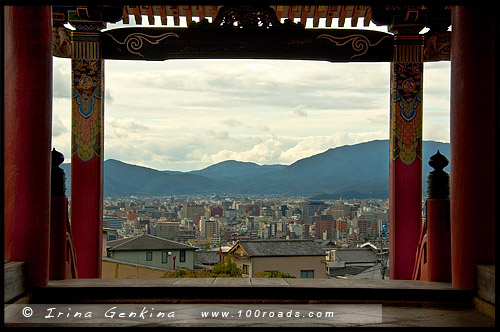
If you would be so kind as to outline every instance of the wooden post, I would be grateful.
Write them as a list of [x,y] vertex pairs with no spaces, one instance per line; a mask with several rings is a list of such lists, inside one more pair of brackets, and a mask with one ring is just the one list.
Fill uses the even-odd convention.
[[395,32],[393,61],[391,65],[391,98],[390,121],[389,206],[390,266],[390,279],[411,279],[418,245],[422,219],[422,133],[423,57],[423,50],[424,36],[418,34],[423,25],[408,26],[405,22],[399,25],[392,25],[392,31]]
[[49,271],[50,184],[52,120],[52,11],[50,6],[5,6],[4,11],[4,115],[3,120],[4,138],[4,257],[5,261],[26,261],[28,286],[47,286]]
[[71,222],[78,274],[81,278],[101,278],[102,250],[103,183],[103,146],[104,130],[103,126],[104,94],[104,62],[101,55],[100,38],[100,30],[105,26],[94,22],[77,22],[71,36],[72,52],[72,145],[71,168]]
[[57,280],[66,279],[66,264],[67,242],[67,215],[68,209],[65,184],[65,171],[58,166],[64,161],[64,156],[53,148],[52,153],[51,190],[51,209],[50,232],[50,267],[49,276],[50,280]]
[[496,37],[497,25],[494,10],[485,10],[480,6],[457,7],[452,8],[451,79],[450,135],[451,141],[450,151],[451,195],[450,204],[451,232],[452,286],[459,289],[475,289],[475,272],[477,264],[495,265],[495,205],[495,127],[496,105],[495,90]]
[[451,247],[450,224],[450,187],[449,183],[450,175],[442,169],[447,166],[449,162],[447,157],[438,152],[429,159],[429,165],[435,169],[428,174],[428,197],[426,201],[427,207],[427,246],[428,244],[427,256],[428,276],[427,281],[442,282],[451,282]]

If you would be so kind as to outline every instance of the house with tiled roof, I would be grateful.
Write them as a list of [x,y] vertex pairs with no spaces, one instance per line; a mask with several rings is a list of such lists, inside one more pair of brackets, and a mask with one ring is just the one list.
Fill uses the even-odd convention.
[[[328,256],[328,262],[326,262],[328,277],[333,278],[369,278],[371,279],[375,278],[380,279],[380,267],[377,258],[377,248],[369,245],[362,248],[340,248],[329,251]],[[366,272],[374,272],[368,275]]]
[[326,254],[324,249],[319,244],[314,241],[306,240],[259,240],[255,241],[240,241],[233,246],[229,251],[234,261],[243,271],[245,277],[255,277],[255,273],[264,272],[277,271],[291,275],[297,278],[326,278],[325,261]]
[[197,248],[192,246],[147,234],[143,234],[138,236],[111,241],[107,242],[107,256],[116,260],[165,269],[183,268],[194,269],[194,254]]

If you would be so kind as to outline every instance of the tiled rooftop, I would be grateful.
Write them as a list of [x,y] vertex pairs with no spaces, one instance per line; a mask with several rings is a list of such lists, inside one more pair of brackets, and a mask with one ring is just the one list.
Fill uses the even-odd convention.
[[348,263],[374,263],[377,257],[375,251],[370,248],[339,248],[341,249],[336,249],[335,253],[335,257],[339,260]]
[[135,237],[122,239],[111,241],[107,243],[109,250],[162,250],[173,249],[196,250],[197,248],[192,246],[186,245],[178,242],[172,241],[158,237],[147,234],[143,234]]
[[321,248],[320,244],[313,241],[305,240],[260,240],[256,241],[240,241],[239,243],[248,254],[250,257],[261,256],[326,256],[325,250]]

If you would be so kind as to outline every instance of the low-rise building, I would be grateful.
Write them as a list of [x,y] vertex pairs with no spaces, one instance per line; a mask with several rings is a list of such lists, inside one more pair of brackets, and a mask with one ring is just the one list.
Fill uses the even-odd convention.
[[353,278],[358,279],[362,278],[375,279],[381,279],[380,265],[377,259],[377,249],[372,246],[366,246],[362,248],[339,248],[328,251],[327,273],[329,278]]
[[243,270],[244,276],[249,277],[255,277],[255,273],[270,271],[277,271],[291,275],[297,278],[326,278],[325,261],[326,253],[317,242],[306,240],[259,240],[257,241],[240,241],[233,246],[229,251],[235,263]]
[[107,253],[108,257],[118,260],[155,267],[167,269],[182,268],[194,269],[194,253],[197,248],[192,246],[154,236],[147,234],[143,234],[130,238],[126,238],[107,242]]

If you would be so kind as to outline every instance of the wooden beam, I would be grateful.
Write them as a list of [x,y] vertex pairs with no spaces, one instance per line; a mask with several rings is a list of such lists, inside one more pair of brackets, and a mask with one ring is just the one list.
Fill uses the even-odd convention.
[[346,11],[345,6],[340,6],[339,20],[338,25],[340,27],[344,27],[346,15]]
[[304,6],[306,5],[302,6],[301,16],[301,20],[300,23],[304,25],[304,27],[307,23],[307,19],[309,14],[310,6]]
[[212,21],[213,19],[214,21],[217,16],[218,12],[218,10],[217,6],[209,6],[209,9],[211,13],[212,19]]
[[364,20],[363,24],[365,27],[369,26],[372,16],[371,7],[367,5],[364,16]]
[[129,24],[129,19],[128,6],[124,6],[123,9],[123,13],[122,20],[124,24]]
[[319,25],[320,14],[319,9],[320,11],[320,6],[316,5],[314,11],[313,27],[318,27]]
[[138,25],[142,25],[142,18],[139,6],[129,6],[133,8],[133,12],[136,24]]
[[187,6],[183,6],[184,11],[185,13],[186,21],[188,25],[192,22],[192,10],[190,5],[185,5]]
[[279,21],[280,20],[281,22],[282,15],[284,11],[284,6],[280,5],[277,5],[275,10],[276,15]]
[[335,13],[337,9],[337,6],[328,6],[328,8],[326,16],[326,27],[331,27],[334,16],[335,18]]
[[359,6],[353,6],[353,9],[351,21],[351,27],[357,27],[359,14]]
[[289,19],[293,21],[295,16],[295,12],[299,11],[297,10],[298,6],[289,6],[288,17]]
[[154,25],[154,19],[153,6],[142,6],[146,11],[148,17],[148,21],[149,25]]
[[162,6],[164,5],[160,6],[159,5],[159,9],[161,21],[162,25],[167,25],[167,11],[166,6]]
[[4,264],[4,304],[19,296],[25,293],[25,272],[26,274],[25,262],[8,262]]
[[175,26],[179,26],[180,24],[180,19],[179,6],[172,6],[169,8],[171,8],[174,19],[174,24]]
[[205,17],[205,6],[196,6],[196,7],[198,13],[199,21],[203,20]]
[[[176,28],[146,28],[113,29],[102,34],[103,58],[108,59],[139,60],[195,59],[224,59],[228,58],[251,59],[282,59],[323,60],[335,62],[344,62],[359,61],[370,62],[375,61],[388,62],[392,60],[393,41],[394,35],[376,31],[345,29],[294,29],[292,34],[289,28],[265,29],[258,29]],[[362,47],[353,47],[353,45],[362,45]],[[135,40],[139,42],[130,43]]]

